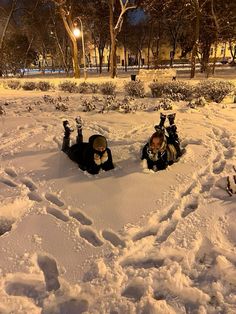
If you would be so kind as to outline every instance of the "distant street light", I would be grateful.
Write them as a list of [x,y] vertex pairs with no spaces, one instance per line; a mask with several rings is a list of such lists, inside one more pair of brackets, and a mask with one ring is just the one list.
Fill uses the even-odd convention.
[[[87,77],[87,71],[86,62],[85,49],[84,38],[83,25],[82,21],[80,17],[76,17],[74,20],[74,26],[75,26],[73,30],[73,33],[77,39],[78,38],[81,36],[82,42],[83,57],[84,69],[84,78],[86,81]],[[77,19],[80,23],[80,30],[77,26],[77,22],[76,21]]]

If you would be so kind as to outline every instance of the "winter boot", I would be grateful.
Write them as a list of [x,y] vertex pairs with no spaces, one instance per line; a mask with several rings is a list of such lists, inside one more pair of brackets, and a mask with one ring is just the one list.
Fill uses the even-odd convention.
[[80,116],[79,116],[75,118],[77,131],[77,135],[76,142],[78,143],[82,143],[83,141],[82,126],[82,120]]
[[66,120],[64,120],[63,123],[64,131],[64,135],[63,139],[62,148],[61,150],[64,152],[67,152],[70,146],[70,136],[71,132],[75,131],[71,128],[68,121]]
[[73,133],[74,129],[70,127],[68,120],[64,120],[63,122],[64,132],[64,136],[65,138],[69,138],[71,133],[72,131]]
[[166,115],[162,113],[160,113],[160,121],[159,125],[157,125],[154,127],[156,131],[162,129],[164,129],[164,124],[166,119]]
[[169,114],[168,116],[169,124],[172,125],[174,124],[174,120],[175,120],[176,113],[172,113],[174,114]]

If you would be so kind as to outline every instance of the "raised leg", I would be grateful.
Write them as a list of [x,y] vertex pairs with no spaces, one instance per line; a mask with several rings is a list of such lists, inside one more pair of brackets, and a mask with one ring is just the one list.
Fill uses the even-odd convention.
[[164,129],[164,124],[166,119],[166,115],[162,113],[160,113],[160,121],[159,125],[157,125],[154,127],[156,131],[162,129]]
[[79,116],[75,118],[76,123],[77,133],[76,142],[78,143],[82,143],[83,141],[82,126],[82,120],[80,116]]
[[64,122],[63,120],[64,134],[62,145],[62,149],[60,149],[64,152],[67,152],[70,146],[70,136],[71,132],[75,131],[71,128],[68,121],[66,119]]

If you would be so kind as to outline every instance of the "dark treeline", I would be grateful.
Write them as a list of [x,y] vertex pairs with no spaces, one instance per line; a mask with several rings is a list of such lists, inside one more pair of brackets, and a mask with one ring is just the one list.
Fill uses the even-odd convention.
[[[121,44],[124,48],[124,66],[127,70],[127,50],[137,56],[138,64],[141,65],[142,59],[142,50],[147,47],[147,66],[158,67],[161,61],[160,48],[163,43],[168,43],[171,50],[169,65],[172,66],[176,55],[177,46],[181,48],[181,58],[185,59],[187,55],[191,57],[191,77],[194,77],[196,61],[201,61],[201,72],[214,72],[216,54],[211,67],[209,66],[210,50],[212,46],[216,48],[221,43],[228,43],[233,64],[236,58],[236,2],[231,0],[113,0],[3,0],[0,9],[0,75],[8,71],[14,73],[29,66],[33,63],[40,65],[42,72],[47,65],[47,55],[51,55],[52,62],[51,67],[59,67],[68,73],[72,69],[75,77],[80,77],[80,65],[83,61],[83,48],[73,32],[76,23],[81,29],[81,22],[83,27],[86,56],[86,63],[91,63],[89,51],[94,50],[96,64],[98,71],[102,72],[105,47],[110,52],[106,61],[111,77],[115,77],[117,73],[117,66],[116,49]],[[150,62],[152,55],[152,65]]]

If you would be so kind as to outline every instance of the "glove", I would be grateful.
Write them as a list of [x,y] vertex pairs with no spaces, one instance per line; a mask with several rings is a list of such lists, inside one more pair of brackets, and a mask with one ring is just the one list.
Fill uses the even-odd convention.
[[153,170],[148,168],[147,160],[145,159],[143,159],[141,163],[141,167],[142,167],[144,173],[151,174],[149,173],[154,173],[154,171]]
[[99,155],[95,153],[94,156],[94,161],[96,165],[100,166],[101,164],[101,160]]
[[101,162],[102,164],[105,163],[108,159],[108,155],[107,151],[105,151],[101,158]]

